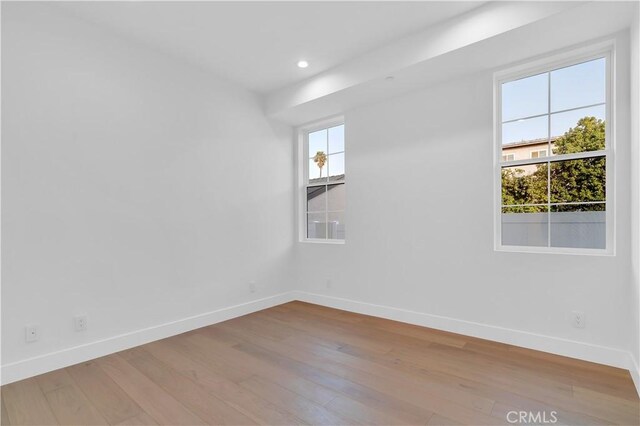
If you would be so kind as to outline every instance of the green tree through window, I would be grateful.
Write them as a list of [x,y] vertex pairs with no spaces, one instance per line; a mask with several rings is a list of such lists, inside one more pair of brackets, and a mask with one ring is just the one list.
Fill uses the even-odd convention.
[[[502,205],[512,206],[503,208],[503,213],[531,213],[547,211],[546,203],[577,203],[605,201],[606,187],[606,162],[602,156],[582,159],[561,161],[552,161],[550,172],[548,163],[537,164],[534,172],[526,173],[524,169],[514,168],[502,168]],[[575,127],[556,139],[553,153],[556,155],[605,150],[605,121],[594,117],[585,117],[580,119]],[[581,206],[556,206],[554,211],[581,211]],[[590,211],[605,211],[605,203],[583,206]],[[550,193],[551,199],[547,200]]]

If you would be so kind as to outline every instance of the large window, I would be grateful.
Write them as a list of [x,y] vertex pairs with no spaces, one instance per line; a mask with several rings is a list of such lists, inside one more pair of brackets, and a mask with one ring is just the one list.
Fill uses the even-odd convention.
[[612,159],[610,87],[610,56],[609,51],[544,66],[539,63],[528,71],[496,74],[496,197],[498,204],[496,211],[496,248],[506,250],[606,254],[613,251],[612,201]]
[[302,197],[304,202],[303,215],[305,226],[303,240],[310,241],[325,241],[340,242],[345,240],[345,150],[344,124],[334,124],[302,132],[303,170],[304,177]]

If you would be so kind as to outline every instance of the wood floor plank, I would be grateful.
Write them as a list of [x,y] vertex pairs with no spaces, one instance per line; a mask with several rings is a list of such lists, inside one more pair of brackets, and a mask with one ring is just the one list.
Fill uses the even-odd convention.
[[300,423],[300,419],[280,405],[270,403],[268,399],[263,398],[209,369],[207,365],[193,360],[162,341],[148,345],[148,350],[156,358],[207,389],[210,393],[244,414],[259,424],[291,424]]
[[392,353],[388,355],[392,357],[399,356],[394,359],[406,361],[408,358],[420,368],[428,368],[451,376],[455,376],[486,383],[519,395],[525,395],[530,398],[564,410],[581,412],[591,416],[606,419],[610,419],[616,423],[624,424],[630,420],[625,414],[618,411],[610,404],[590,404],[573,397],[573,389],[569,392],[566,388],[558,389],[557,383],[537,379],[533,377],[519,377],[515,371],[503,370],[498,366],[492,369],[491,363],[484,368],[467,368],[464,363],[439,353],[434,359],[434,353],[424,354],[398,354]]
[[302,354],[315,367],[344,378],[357,385],[373,391],[378,395],[387,395],[385,402],[395,400],[402,401],[402,406],[396,402],[393,406],[420,417],[421,421],[428,419],[435,412],[474,422],[478,424],[494,424],[493,420],[489,418],[494,401],[486,398],[476,396],[441,386],[432,387],[432,386],[417,385],[406,377],[399,377],[395,374],[388,374],[384,371],[379,371],[375,374],[369,373],[365,367],[353,368],[358,362],[353,362],[351,366],[329,361],[329,358],[312,357],[309,351]]
[[45,396],[51,408],[59,423],[63,425],[107,425],[108,423],[77,386],[73,384],[59,387],[46,393]]
[[[477,422],[494,423],[495,421],[488,418],[494,401],[455,390],[442,387],[427,386],[422,383],[417,384],[407,376],[398,373],[391,369],[377,368],[374,375],[360,369],[366,363],[355,360],[349,366],[340,364],[335,358],[344,355],[333,353],[324,358],[317,355],[322,349],[305,351],[299,348],[286,345],[284,341],[279,343],[266,340],[259,336],[255,335],[250,339],[261,347],[309,366],[332,374],[334,379],[331,383],[337,390],[363,393],[365,388],[370,393],[385,394],[389,397],[385,401],[391,401],[395,398],[403,402],[402,410],[406,414],[410,413],[416,416],[412,421],[425,421],[437,410],[442,413],[468,420],[472,419]],[[347,379],[344,383],[340,384],[335,378],[342,378]],[[236,346],[240,348],[248,348],[249,343]],[[251,333],[249,330],[242,333]]]
[[305,302],[295,301],[287,305],[289,310],[291,309],[306,313],[311,312],[317,315],[323,316],[327,318],[331,318],[345,322],[356,324],[363,324],[369,317],[365,315],[351,313],[347,311],[339,310]]
[[433,413],[424,408],[395,397],[387,389],[383,392],[352,381],[338,375],[324,371],[317,367],[287,356],[290,352],[286,355],[247,342],[237,346],[241,350],[283,366],[296,372],[304,377],[321,385],[343,394],[370,407],[381,407],[387,410],[390,416],[410,424],[423,424]]
[[[634,397],[636,393],[630,373],[627,371],[625,376],[612,376],[592,371],[579,371],[569,370],[568,380],[570,380],[574,387],[578,387],[587,388],[601,393],[626,399],[630,401],[634,401]],[[603,376],[611,378],[608,380],[603,380]]]
[[339,396],[325,406],[328,410],[356,419],[360,424],[367,425],[379,425],[383,426],[390,425],[399,425],[424,424],[424,422],[414,422],[401,418],[394,413],[388,411],[382,408],[378,408],[374,405],[368,405],[344,396]]
[[54,390],[61,388],[65,386],[73,386],[74,382],[65,369],[59,369],[40,375],[35,378],[43,393],[47,393]]
[[1,398],[0,417],[0,425],[10,425],[10,423],[4,401],[4,398]]
[[472,380],[480,380],[519,392],[523,392],[531,395],[535,393],[540,397],[549,400],[562,396],[570,397],[572,393],[572,388],[570,383],[559,382],[522,373],[515,369],[490,360],[483,360],[471,354],[460,354],[442,351],[441,348],[430,345],[429,350],[420,352],[401,350],[394,350],[384,355],[396,362],[409,362],[418,366],[454,376],[458,376]]
[[[174,338],[166,340],[167,344],[182,352],[186,355],[195,360],[206,365],[217,373],[234,382],[238,382],[246,379],[250,377],[254,374],[252,366],[248,363],[239,363],[234,357],[225,357],[226,349],[229,347],[226,342],[221,343],[207,338],[205,346],[200,344],[202,335],[198,333],[178,336]],[[205,334],[210,335],[210,333]]]
[[574,398],[589,401],[601,402],[604,404],[610,405],[617,410],[631,412],[635,412],[639,407],[638,402],[629,400],[629,399],[603,393],[595,390],[577,386],[573,386],[573,394]]
[[57,425],[58,422],[38,384],[36,379],[31,378],[6,385],[2,387],[2,397],[4,400],[9,422],[13,425]]
[[[560,365],[566,368],[577,370],[588,370],[603,374],[603,377],[611,378],[613,376],[617,376],[625,378],[629,375],[629,371],[609,366],[586,361],[579,361],[575,359],[553,354],[510,345],[509,352],[514,355],[519,355],[526,359],[534,359],[545,362],[541,366],[550,365]],[[482,340],[486,344],[491,345],[492,341]]]
[[[298,307],[297,310],[300,318],[313,322],[320,322],[324,325],[330,325],[358,335],[372,341],[376,341],[386,345],[409,347],[422,347],[425,342],[445,344],[456,347],[461,347],[467,344],[465,340],[452,338],[450,334],[440,334],[436,332],[424,333],[425,328],[414,326],[408,326],[404,324],[382,319],[372,317],[360,316],[366,319],[359,321],[353,321],[345,322],[335,316],[332,317],[326,313],[319,315],[317,311]],[[417,330],[421,330],[421,333],[407,333],[406,330]],[[400,328],[398,324],[402,325]]]
[[105,372],[112,379],[148,414],[159,424],[176,425],[202,425],[206,423],[139,371],[116,354],[95,360]]
[[203,334],[207,335],[220,344],[224,344],[229,346],[233,346],[242,342],[236,336],[224,330],[212,326],[199,329],[191,334]]
[[[429,348],[443,353],[444,356],[449,357],[453,356],[464,361],[465,365],[478,365],[479,369],[495,371],[497,369],[501,369],[511,377],[524,377],[528,382],[545,381],[544,385],[547,390],[553,387],[557,388],[558,392],[562,391],[566,395],[572,395],[571,383],[562,383],[555,380],[555,376],[551,376],[541,377],[539,372],[527,370],[489,359],[482,358],[478,359],[473,352],[466,350],[466,344],[463,348],[450,345],[443,345],[439,343],[430,343]],[[391,332],[384,334],[377,331],[371,339],[380,339],[394,344],[394,351],[400,351],[416,353],[422,352],[425,348],[424,342],[415,339],[397,335]],[[366,331],[361,331],[352,330],[353,332],[364,333]],[[313,314],[309,314],[306,316],[313,316]],[[502,344],[496,344],[498,347]]]
[[326,408],[307,399],[275,383],[256,376],[242,382],[241,385],[248,390],[279,406],[284,407],[299,418],[312,425],[324,425],[357,424],[355,420],[347,416],[339,416],[326,409]]
[[302,302],[292,302],[290,308],[300,312],[309,313],[341,321],[344,321],[364,327],[370,330],[372,329],[388,332],[402,336],[418,339],[428,342],[432,342],[450,345],[456,347],[461,347],[465,345],[467,341],[463,336],[455,336],[450,333],[441,333],[436,330],[418,326],[380,318],[343,311]]
[[447,418],[436,413],[427,423],[428,426],[457,426],[462,424]]
[[603,394],[599,392],[579,387],[574,387],[574,394],[572,399],[566,403],[578,403],[583,404],[591,409],[596,410],[601,413],[608,413],[612,411],[621,416],[620,419],[633,419],[640,411],[640,403],[637,401],[632,401],[614,396]]
[[142,410],[132,398],[105,373],[95,361],[91,361],[75,365],[66,369],[70,375],[92,403],[110,424],[117,424],[127,419],[143,414]]
[[[229,321],[218,324],[218,327],[213,327],[214,330],[225,330],[225,327],[239,328],[239,327],[246,331],[252,332],[258,334],[262,334],[266,337],[267,336],[275,341],[281,341],[300,331],[291,327],[272,327],[268,324],[258,315],[253,314],[236,319],[239,321]],[[263,334],[265,330],[269,330],[269,334]]]
[[373,356],[369,353],[362,354],[359,350],[354,351],[351,347],[342,347],[339,351],[362,357],[368,361],[399,370],[405,372],[419,380],[431,383],[436,383],[446,386],[451,386],[474,395],[490,398],[496,401],[491,413],[495,417],[505,418],[506,412],[500,412],[495,409],[495,404],[507,404],[512,408],[517,410],[540,411],[550,411],[555,410],[559,412],[559,416],[569,424],[590,424],[597,425],[604,424],[603,420],[586,414],[559,408],[527,397],[484,381],[477,381],[464,378],[455,375],[442,373],[406,362],[399,362],[399,360],[392,360],[382,356]]
[[321,337],[325,337],[329,339],[335,339],[336,334],[340,336],[339,341],[344,344],[349,343],[381,353],[386,353],[394,347],[390,344],[370,339],[348,331],[343,327],[330,324],[325,324],[299,314],[294,312],[284,315],[277,312],[268,311],[264,313],[277,319],[283,320],[292,327]]
[[124,420],[114,425],[121,426],[152,426],[158,424],[151,416],[144,412]]
[[[495,342],[477,340],[467,343],[464,349],[504,364],[512,366],[533,375],[578,386],[591,388],[600,392],[609,394],[624,398],[634,394],[634,387],[628,371],[612,367],[600,366],[596,368],[590,363],[586,362],[576,363],[574,359],[571,364],[568,358],[550,354],[543,356],[532,350],[518,353],[523,355],[514,356],[515,347],[507,345],[507,350],[501,348],[497,351]],[[539,362],[540,358],[548,362]],[[620,374],[621,370],[626,374]]]
[[292,302],[70,367],[2,387],[2,424],[111,424],[131,425],[254,424],[277,425],[307,424],[332,425],[381,424],[439,425],[479,425],[508,424],[508,413],[521,411],[556,416],[558,425],[640,425],[640,401],[628,371],[480,339],[300,302]]
[[127,362],[137,369],[180,402],[208,424],[227,425],[241,425],[257,424],[252,419],[207,391],[207,389],[162,363],[150,354],[146,353],[131,358]]
[[[486,414],[490,414],[494,401],[486,397],[480,397],[457,388],[452,384],[433,381],[426,381],[419,376],[397,369],[378,364],[368,360],[359,358],[337,350],[332,350],[322,346],[318,346],[304,336],[296,336],[288,339],[283,342],[297,348],[303,348],[305,354],[311,354],[318,358],[318,362],[326,367],[335,364],[341,365],[336,372],[345,375],[339,369],[345,369],[347,375],[360,371],[376,377],[381,377],[388,386],[398,388],[413,395],[427,396],[432,395],[436,400],[442,398],[454,401],[458,404],[480,411]],[[414,399],[410,395],[408,399]]]
[[[249,364],[255,374],[278,383],[306,398],[323,405],[336,397],[336,393],[327,388],[305,378],[288,369],[280,367],[263,359],[257,358],[236,349],[225,346],[216,345],[208,335],[195,334],[184,338],[189,341],[190,354],[206,362],[208,358],[218,357],[228,362],[231,369],[245,369]],[[248,379],[252,375],[248,375],[237,382]]]

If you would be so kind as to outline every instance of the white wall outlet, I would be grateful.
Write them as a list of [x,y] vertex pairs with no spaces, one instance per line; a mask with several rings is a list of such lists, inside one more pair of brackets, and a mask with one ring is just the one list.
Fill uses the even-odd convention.
[[331,289],[333,286],[332,280],[330,279],[326,279],[326,287],[327,289]]
[[75,331],[85,331],[87,328],[87,316],[85,315],[78,315],[80,316],[76,316],[73,318]]
[[25,327],[25,339],[27,343],[36,342],[39,338],[40,334],[38,326],[30,325],[29,325]]
[[585,326],[586,320],[584,312],[580,311],[572,311],[572,323],[575,328],[584,328]]
[[250,283],[249,281],[249,289],[250,293],[255,293],[257,290],[256,283],[255,281],[251,281]]

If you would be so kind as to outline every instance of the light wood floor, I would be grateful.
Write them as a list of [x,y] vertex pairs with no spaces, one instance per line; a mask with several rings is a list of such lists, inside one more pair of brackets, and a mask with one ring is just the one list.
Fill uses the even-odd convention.
[[509,411],[526,411],[568,425],[640,425],[640,402],[627,371],[487,341],[293,301],[284,305],[11,384],[2,387],[2,424],[107,424],[120,425],[165,424],[258,424],[281,425],[304,424],[410,424],[415,425],[506,424]]

